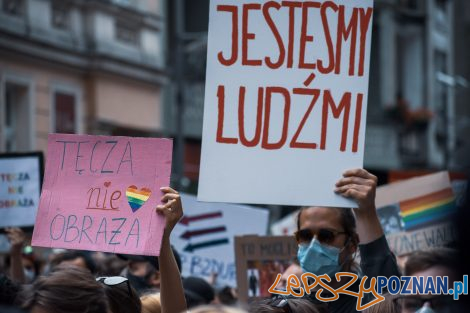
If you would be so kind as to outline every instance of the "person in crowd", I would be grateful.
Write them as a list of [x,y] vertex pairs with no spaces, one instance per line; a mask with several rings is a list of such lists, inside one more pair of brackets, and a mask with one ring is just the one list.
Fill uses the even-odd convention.
[[16,304],[17,296],[21,290],[21,285],[11,280],[8,276],[4,274],[0,274],[0,308],[4,309],[11,308]]
[[247,312],[239,308],[232,307],[220,305],[204,305],[195,308],[191,310],[191,313],[247,313]]
[[[160,275],[158,259],[150,256],[131,255],[119,254],[118,257],[127,261],[127,266],[122,271],[120,275],[128,278],[131,284],[137,291],[141,295],[150,292],[158,292],[160,288]],[[171,246],[179,270],[181,273],[181,260],[177,251]]]
[[203,305],[210,304],[214,301],[215,295],[214,291],[211,285],[206,281],[202,278],[191,276],[183,279],[183,286],[187,304],[189,309],[198,306]]
[[294,262],[282,273],[282,275],[279,283],[276,288],[276,289],[281,290],[286,290],[287,282],[288,279],[290,275],[294,275],[298,277],[299,281],[301,280],[301,276],[303,273],[302,269],[298,263]]
[[99,277],[95,280],[103,284],[109,307],[111,313],[141,313],[141,302],[139,297],[135,289],[131,286],[129,281],[127,278],[120,276],[112,276],[110,277]]
[[54,271],[55,267],[60,266],[71,266],[80,267],[89,270],[91,274],[96,274],[96,265],[89,251],[80,251],[68,250],[58,254],[54,256],[51,262],[51,270]]
[[126,267],[128,262],[120,258],[116,254],[108,253],[93,253],[93,259],[97,267],[97,272],[99,276],[119,276]]
[[238,297],[237,293],[235,289],[229,286],[225,286],[215,291],[217,292],[216,293],[214,301],[214,304],[219,304],[223,305],[232,306],[236,305],[238,302]]
[[41,276],[30,286],[24,290],[23,297],[23,308],[28,310],[32,313],[102,313],[107,312],[108,305],[105,290],[102,286],[89,271],[83,268],[73,266],[59,266],[47,276]]
[[397,297],[389,294],[382,294],[385,298],[385,300],[363,311],[365,313],[401,313],[401,308],[397,301],[396,302]]
[[[355,169],[344,172],[343,176],[336,184],[334,191],[341,196],[354,200],[359,205],[356,209],[338,208],[312,207],[304,208],[298,214],[297,230],[295,236],[299,245],[298,258],[300,265],[304,272],[309,272],[317,275],[328,274],[332,279],[330,286],[335,289],[346,284],[350,279],[337,281],[334,276],[338,272],[360,272],[354,261],[356,252],[360,249],[361,259],[360,270],[362,274],[369,277],[386,276],[401,276],[393,253],[390,250],[376,212],[375,201],[377,178],[363,169]],[[328,303],[329,310],[336,313],[349,312],[356,312],[356,298],[352,296],[341,294],[338,300]],[[314,291],[305,296],[313,302],[317,302]],[[358,291],[359,287],[359,280],[347,289]]]
[[15,227],[10,227],[5,229],[10,245],[10,276],[12,280],[16,282],[21,284],[26,282],[26,275],[25,270],[23,264],[23,260],[22,251],[25,241],[25,235],[23,231],[19,228]]
[[327,306],[324,304],[315,304],[310,301],[306,299],[288,298],[282,296],[269,299],[258,301],[251,304],[249,310],[250,313],[328,313]]
[[[427,251],[416,251],[410,254],[405,264],[404,274],[407,276],[413,276],[424,277],[424,282],[429,277],[433,277],[435,282],[437,276],[448,277],[450,287],[458,278],[458,269],[459,255],[456,250],[444,247],[440,247]],[[460,302],[454,301],[452,295],[428,295],[403,295],[398,297],[395,301],[401,309],[403,313],[411,313],[418,312],[422,313],[461,312]]]
[[142,304],[142,313],[162,313],[161,309],[160,296],[158,293],[152,293],[148,294],[142,295],[140,299]]
[[416,251],[408,255],[408,258],[404,267],[404,274],[407,276],[421,276],[426,277],[430,276],[434,277],[441,276],[448,276],[450,283],[453,283],[457,278],[458,263],[459,255],[457,251],[450,248],[441,247],[426,251]]

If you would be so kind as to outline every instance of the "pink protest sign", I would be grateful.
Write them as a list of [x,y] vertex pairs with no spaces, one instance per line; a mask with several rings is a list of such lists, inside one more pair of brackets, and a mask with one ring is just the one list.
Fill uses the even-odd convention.
[[139,138],[101,136],[51,134],[48,138],[48,150],[44,181],[32,242],[34,246],[74,249],[155,256],[159,254],[165,219],[156,214],[155,208],[160,202],[162,195],[160,188],[169,185],[171,171],[172,149],[172,141],[167,139]]

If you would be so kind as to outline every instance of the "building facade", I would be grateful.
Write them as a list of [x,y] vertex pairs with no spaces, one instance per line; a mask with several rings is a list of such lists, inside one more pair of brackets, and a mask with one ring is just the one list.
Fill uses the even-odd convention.
[[163,133],[162,114],[162,102],[165,87],[169,80],[167,72],[166,25],[166,1],[160,0],[0,0],[0,152],[45,150],[47,145],[47,134],[51,132],[149,136]]

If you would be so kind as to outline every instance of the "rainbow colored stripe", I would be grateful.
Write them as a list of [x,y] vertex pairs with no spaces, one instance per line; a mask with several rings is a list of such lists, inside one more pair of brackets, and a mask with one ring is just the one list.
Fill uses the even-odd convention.
[[405,230],[410,230],[423,227],[444,219],[455,213],[456,209],[455,198],[451,188],[448,188],[413,199],[400,202],[400,214],[404,223]]
[[130,206],[133,211],[134,212],[140,208],[149,198],[151,194],[151,190],[147,189],[148,188],[143,188],[139,191],[136,186],[131,186],[127,188],[126,192],[126,196],[128,200],[128,202]]

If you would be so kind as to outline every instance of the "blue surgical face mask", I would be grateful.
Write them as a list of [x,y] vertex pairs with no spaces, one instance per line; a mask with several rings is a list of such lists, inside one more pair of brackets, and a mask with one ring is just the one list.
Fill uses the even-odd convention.
[[341,271],[341,264],[339,264],[339,255],[342,250],[338,248],[331,246],[321,244],[315,237],[309,244],[303,244],[299,245],[298,254],[297,254],[300,265],[304,272],[309,272],[318,276],[320,275],[327,274],[331,277],[336,273]]

